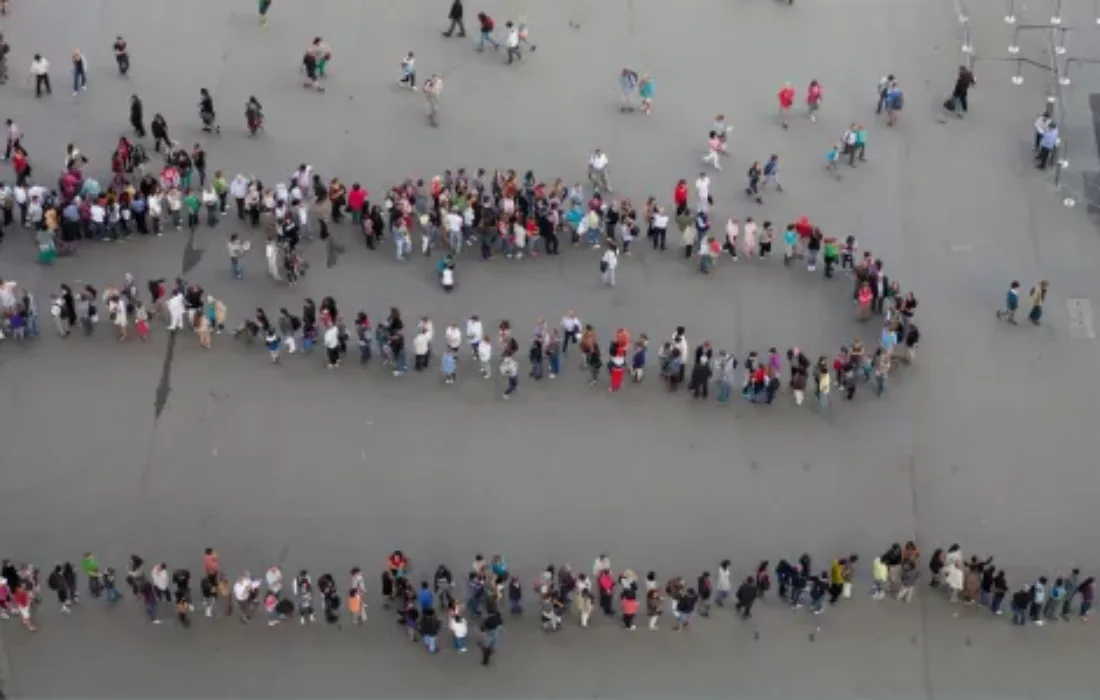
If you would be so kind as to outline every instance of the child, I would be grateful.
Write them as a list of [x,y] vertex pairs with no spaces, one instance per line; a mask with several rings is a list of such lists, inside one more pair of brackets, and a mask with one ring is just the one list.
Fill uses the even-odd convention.
[[717,132],[713,130],[708,134],[708,152],[703,158],[704,164],[711,164],[716,170],[721,171],[721,166],[719,160],[720,152],[724,149],[724,145]]
[[138,303],[135,310],[135,314],[136,330],[139,337],[142,341],[147,341],[149,336],[148,312],[143,303]]
[[522,614],[522,587],[518,576],[512,576],[508,584],[508,596],[510,608],[511,615],[518,615]]
[[840,256],[836,238],[831,236],[826,236],[823,240],[824,266],[824,277],[831,279],[833,276],[833,270],[839,260]]
[[351,588],[348,594],[348,609],[353,622],[357,625],[361,625],[366,618],[364,612],[364,607],[358,588]]
[[269,353],[272,363],[277,363],[279,359],[280,341],[278,336],[275,332],[274,327],[269,327],[266,333],[265,340],[265,346]]
[[549,379],[555,379],[560,372],[560,362],[561,348],[560,333],[556,327],[550,331],[548,340],[545,347],[545,353],[549,366]]
[[846,237],[841,253],[841,269],[851,272],[854,268],[854,256],[857,249],[857,243],[854,236],[850,235]]
[[537,380],[542,379],[543,369],[543,342],[541,336],[535,336],[532,340],[529,352],[529,358],[531,365],[530,377]]
[[648,341],[647,335],[643,333],[636,341],[631,364],[631,375],[632,381],[636,383],[641,382],[644,376],[644,371],[646,360]]
[[794,224],[788,224],[784,234],[784,256],[783,261],[785,266],[789,266],[791,262],[796,256],[796,247],[798,243],[798,234],[795,228]]
[[456,377],[456,370],[457,364],[454,352],[449,350],[443,353],[441,363],[441,367],[446,384],[453,384]]
[[840,180],[841,176],[837,169],[837,163],[839,159],[841,148],[840,144],[833,144],[830,151],[827,154],[827,158],[826,171],[832,175],[838,180]]
[[453,264],[446,264],[441,271],[441,283],[444,290],[449,293],[454,290],[454,268]]
[[763,224],[763,229],[758,241],[759,245],[759,254],[762,259],[770,255],[775,237],[775,233],[773,227],[772,222],[766,220]]
[[278,597],[274,592],[269,590],[264,599],[264,605],[269,617],[268,626],[274,626],[280,623],[280,615],[278,611]]

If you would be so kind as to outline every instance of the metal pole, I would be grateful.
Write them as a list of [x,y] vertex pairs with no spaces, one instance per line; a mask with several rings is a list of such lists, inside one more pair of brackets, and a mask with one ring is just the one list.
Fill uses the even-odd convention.
[[[1016,24],[1016,0],[1007,0],[1007,11],[1004,19],[1007,24]],[[1099,3],[1100,3],[1100,0],[1095,0]]]
[[1051,24],[1057,25],[1061,24],[1062,20],[1062,0],[1056,0],[1055,14],[1051,18]]
[[[1056,190],[1060,189],[1062,176],[1064,157],[1068,150],[1068,145],[1064,137],[1065,131],[1064,119],[1067,113],[1062,87],[1063,69],[1057,50],[1056,29],[1052,28],[1048,36],[1048,45],[1051,69],[1054,74],[1054,82],[1051,93],[1055,100],[1055,120],[1058,125],[1060,137],[1060,143],[1056,145],[1057,151],[1054,166],[1054,186]],[[1064,41],[1064,31],[1062,37]]]

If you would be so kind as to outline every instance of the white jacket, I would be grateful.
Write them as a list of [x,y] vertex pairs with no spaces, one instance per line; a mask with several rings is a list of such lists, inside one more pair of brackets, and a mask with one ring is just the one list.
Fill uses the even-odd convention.
[[483,363],[489,363],[492,358],[492,343],[488,342],[480,342],[478,346],[478,360]]
[[449,623],[450,629],[453,635],[457,639],[464,639],[468,633],[468,624],[464,618],[457,618],[452,617]]
[[483,323],[479,320],[471,320],[473,319],[467,321],[466,328],[466,338],[470,343],[480,342],[483,336]]
[[612,249],[608,249],[604,254],[602,260],[606,265],[608,270],[614,270],[617,268],[618,260],[618,254]]

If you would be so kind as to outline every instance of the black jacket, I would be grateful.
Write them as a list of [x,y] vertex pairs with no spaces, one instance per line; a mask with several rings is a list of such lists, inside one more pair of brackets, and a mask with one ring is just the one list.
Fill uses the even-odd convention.
[[737,590],[736,595],[737,601],[743,606],[748,606],[752,604],[757,596],[757,590],[756,586],[748,583],[743,583]]
[[448,18],[454,20],[461,20],[463,17],[463,6],[461,0],[454,0],[451,7]]

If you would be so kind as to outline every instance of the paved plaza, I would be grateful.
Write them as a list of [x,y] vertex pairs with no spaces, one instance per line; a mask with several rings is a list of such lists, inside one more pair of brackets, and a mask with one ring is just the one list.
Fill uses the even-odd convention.
[[[650,382],[613,397],[584,381],[571,358],[555,383],[524,381],[510,403],[463,363],[457,385],[444,387],[438,372],[395,379],[377,367],[325,370],[320,357],[290,357],[274,368],[262,353],[219,336],[208,353],[190,335],[116,344],[103,327],[97,337],[0,345],[0,522],[5,556],[47,564],[91,549],[119,569],[130,552],[197,570],[203,546],[216,546],[227,569],[332,571],[341,583],[352,564],[379,571],[388,550],[403,548],[421,575],[443,561],[461,575],[476,552],[503,553],[528,584],[549,561],[586,569],[603,550],[617,567],[694,577],[726,556],[747,573],[759,560],[813,554],[816,562],[857,551],[867,564],[893,541],[917,540],[925,554],[955,541],[1008,567],[1011,584],[1078,565],[1092,575],[1100,558],[1095,540],[1097,344],[1066,309],[1100,297],[1100,240],[1083,207],[1068,209],[1028,160],[1031,125],[1043,95],[1039,79],[1013,89],[1010,64],[980,62],[969,118],[958,121],[940,109],[960,58],[952,0],[692,0],[468,1],[467,28],[482,9],[499,21],[526,14],[538,51],[507,68],[501,54],[473,52],[474,40],[442,39],[449,0],[274,2],[268,28],[258,27],[254,0],[15,0],[3,23],[13,80],[0,89],[0,114],[21,124],[40,180],[62,165],[65,143],[77,143],[100,174],[127,122],[130,93],[167,118],[174,139],[205,144],[212,170],[282,179],[302,161],[377,193],[405,176],[428,177],[450,167],[532,169],[542,179],[582,180],[592,148],[608,152],[615,194],[668,201],[677,178],[694,179],[712,117],[725,112],[734,127],[726,170],[712,177],[716,232],[730,215],[785,223],[805,213],[832,236],[856,235],[918,299],[922,342],[916,366],[901,370],[882,400],[865,391],[825,414],[781,400],[771,408],[693,403]],[[960,697],[979,693],[1028,697],[1094,696],[1090,630],[1080,624],[1021,630],[969,610],[958,616],[923,586],[911,607],[855,599],[817,619],[763,604],[749,625],[720,614],[688,635],[622,632],[609,622],[545,639],[531,619],[507,626],[494,669],[448,652],[433,660],[406,643],[372,595],[372,621],[365,629],[264,629],[198,620],[193,630],[145,626],[131,601],[110,614],[91,604],[63,619],[47,604],[37,636],[6,622],[0,671],[9,697],[527,696]],[[262,254],[246,261],[246,280],[232,281],[223,244],[236,219],[198,232],[190,255],[186,235],[90,246],[43,269],[18,229],[0,247],[0,276],[34,289],[42,307],[60,282],[105,282],[181,275],[226,301],[232,318],[333,295],[345,313],[362,308],[379,321],[391,305],[444,326],[478,312],[491,328],[505,317],[523,334],[539,315],[554,321],[570,306],[604,334],[621,325],[661,342],[682,324],[692,345],[707,339],[738,354],[795,345],[828,356],[856,335],[878,337],[853,319],[847,283],[772,262],[723,262],[706,278],[672,251],[623,258],[614,290],[600,286],[596,252],[572,248],[558,259],[460,260],[456,293],[442,294],[428,259],[396,264],[390,243],[368,252],[348,227],[338,227],[339,256],[310,244],[311,274],[293,290],[264,277]],[[1043,328],[1007,327],[993,319],[1010,279],[1029,287],[1042,277],[1053,285]],[[400,58],[415,50],[421,78],[438,71],[447,79],[439,129],[428,127],[424,99],[396,87]],[[834,181],[823,173],[825,152],[854,119],[870,124],[868,162]],[[826,88],[822,119],[779,128],[774,94],[787,79],[803,94],[811,77]],[[619,114],[617,76],[624,65],[653,76],[657,95],[652,116]],[[779,153],[786,192],[754,205],[742,195],[747,162]],[[304,91],[297,70],[306,43],[319,34],[334,48],[326,93]],[[891,71],[904,83],[907,107],[896,128],[873,116],[875,83]],[[54,96],[38,101],[22,75],[36,51],[53,63]],[[201,135],[196,107],[201,87],[211,89],[223,127],[220,138]],[[974,37],[1003,37],[1002,10],[970,3]],[[67,57],[75,46],[89,57],[89,92],[69,97]],[[265,105],[266,134],[246,139],[242,105],[253,94]],[[126,36],[134,63],[129,78],[118,77],[109,49],[117,34]]]

